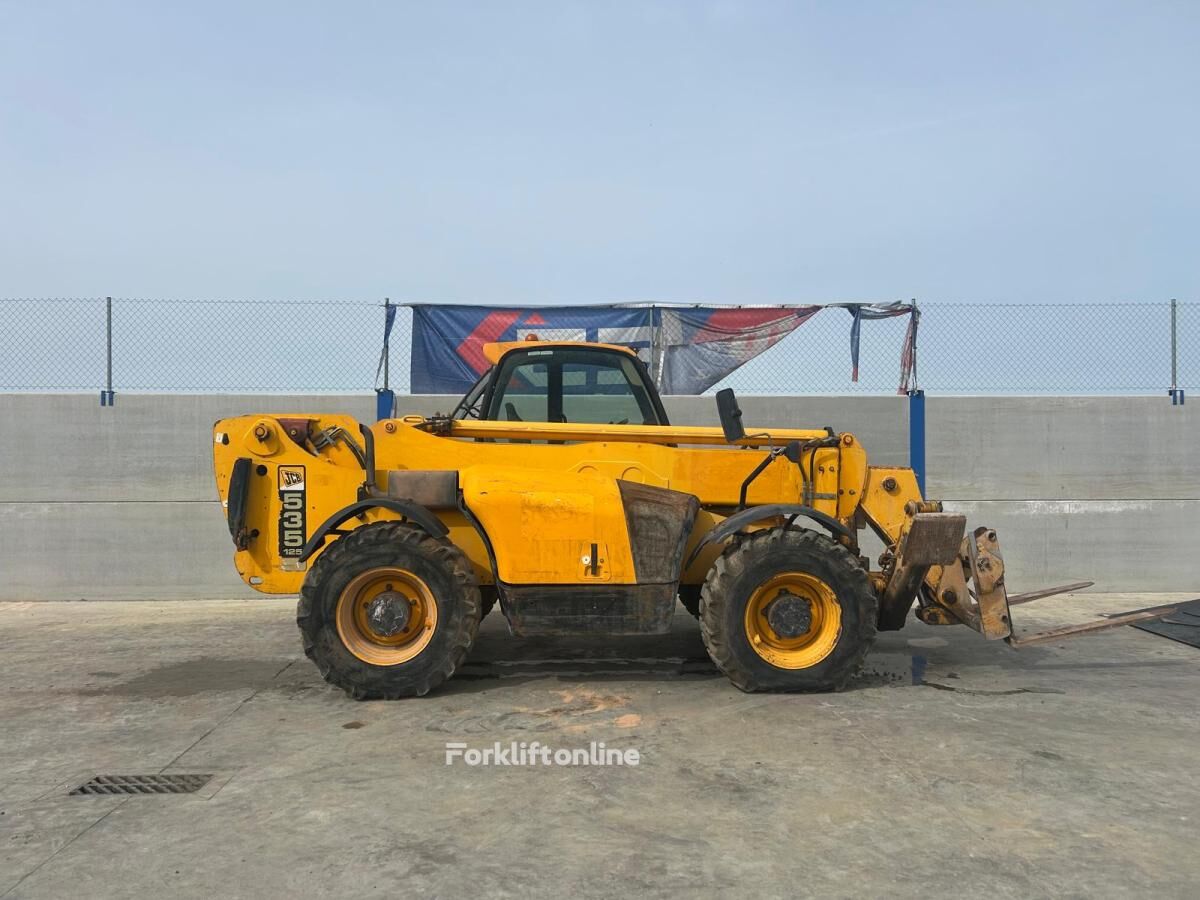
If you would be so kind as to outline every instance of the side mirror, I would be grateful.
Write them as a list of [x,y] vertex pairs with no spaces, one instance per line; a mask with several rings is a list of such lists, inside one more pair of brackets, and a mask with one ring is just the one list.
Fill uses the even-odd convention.
[[742,413],[732,388],[726,388],[717,392],[716,397],[719,417],[726,441],[730,443],[736,443],[746,436],[742,421]]
[[783,453],[786,459],[793,463],[797,464],[801,461],[803,449],[800,441],[791,441],[785,447]]

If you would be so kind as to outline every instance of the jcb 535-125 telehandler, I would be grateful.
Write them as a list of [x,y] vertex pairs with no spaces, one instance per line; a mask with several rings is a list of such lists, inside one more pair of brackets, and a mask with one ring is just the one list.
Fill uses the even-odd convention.
[[[497,600],[513,634],[660,633],[669,630],[677,597],[699,619],[702,638],[714,663],[742,690],[830,690],[843,685],[867,654],[877,631],[900,629],[911,611],[931,625],[965,624],[987,637],[1021,645],[1145,620],[1169,613],[1164,607],[1029,636],[1014,634],[1009,605],[1078,586],[1008,597],[997,535],[986,527],[965,532],[965,518],[921,497],[912,469],[871,466],[856,436],[831,429],[745,429],[731,391],[716,396],[722,428],[671,426],[645,367],[631,350],[618,346],[533,340],[485,347],[491,367],[449,416],[392,418],[368,427],[340,415],[246,416],[221,420],[214,428],[215,473],[242,578],[263,593],[300,593],[297,617],[305,651],[326,678],[356,698],[421,696],[452,676],[472,647],[480,622]],[[887,547],[875,568],[860,551],[858,535],[868,525]]]

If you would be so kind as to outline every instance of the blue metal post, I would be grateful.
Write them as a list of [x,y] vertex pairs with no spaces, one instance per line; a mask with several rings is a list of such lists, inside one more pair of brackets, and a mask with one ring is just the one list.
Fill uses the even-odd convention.
[[909,392],[909,457],[910,467],[914,470],[918,486],[924,498],[926,489],[925,418],[925,395],[923,390],[916,389]]
[[106,388],[100,392],[100,402],[101,406],[113,407],[115,400],[112,379],[112,297],[107,297],[106,302]]
[[394,391],[387,389],[377,389],[377,421],[393,418],[394,413]]
[[1185,394],[1184,389],[1178,387],[1177,378],[1177,301],[1173,298],[1170,302],[1171,365],[1171,386],[1168,393],[1171,398],[1172,405],[1185,405]]

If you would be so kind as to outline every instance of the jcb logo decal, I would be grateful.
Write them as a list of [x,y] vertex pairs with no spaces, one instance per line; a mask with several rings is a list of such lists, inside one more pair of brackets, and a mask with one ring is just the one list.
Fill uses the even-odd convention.
[[281,501],[279,523],[279,555],[284,558],[301,556],[306,539],[306,511],[305,466],[287,466],[279,468],[279,496]]
[[279,487],[280,491],[291,490],[303,490],[305,485],[305,468],[302,466],[283,466],[279,468]]

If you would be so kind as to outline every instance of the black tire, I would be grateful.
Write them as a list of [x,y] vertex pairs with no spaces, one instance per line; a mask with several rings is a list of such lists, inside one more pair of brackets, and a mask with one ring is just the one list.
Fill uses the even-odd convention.
[[[464,554],[456,546],[405,523],[387,521],[361,526],[321,553],[304,581],[296,613],[305,654],[315,662],[327,682],[339,686],[355,699],[394,699],[424,695],[453,675],[472,647],[480,621],[480,595],[475,576]],[[371,570],[383,567],[399,567],[415,574],[426,584],[437,603],[437,620],[426,646],[409,661],[393,665],[376,665],[359,658],[346,647],[339,634],[336,621],[337,604],[345,588],[354,579]]]
[[[810,530],[777,528],[756,533],[726,548],[709,573],[703,589],[700,621],[702,637],[712,661],[741,691],[827,691],[840,689],[859,668],[875,638],[878,601],[864,569],[846,548],[824,535]],[[753,648],[745,622],[747,606],[758,588],[773,578],[790,573],[804,573],[820,580],[832,590],[840,615],[840,630],[830,653],[808,668],[780,668],[765,659]]]
[[678,594],[680,602],[691,616],[695,618],[699,619],[700,615],[700,610],[702,586],[698,585],[684,585],[680,584],[678,588]]

